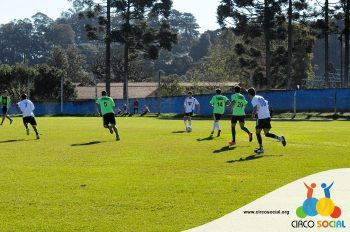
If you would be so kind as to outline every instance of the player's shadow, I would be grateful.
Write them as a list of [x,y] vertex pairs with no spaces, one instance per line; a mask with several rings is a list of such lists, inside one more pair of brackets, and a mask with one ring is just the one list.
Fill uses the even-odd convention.
[[180,131],[175,131],[171,132],[176,134],[179,133],[183,133],[187,132],[182,130]]
[[212,135],[209,136],[204,138],[199,138],[196,140],[200,142],[201,141],[209,141],[214,139],[214,136]]
[[253,154],[251,155],[250,155],[246,157],[242,158],[242,157],[236,160],[231,160],[225,162],[227,163],[233,163],[240,162],[249,161],[262,158],[265,156],[260,154]]
[[231,151],[237,148],[235,147],[225,146],[217,150],[214,150],[213,153],[219,153],[224,152]]
[[81,143],[75,144],[71,144],[71,146],[86,146],[93,145],[101,143],[101,141],[90,141],[92,142]]
[[24,141],[24,139],[20,139],[16,140],[12,139],[13,140],[8,140],[0,141],[0,143],[10,143],[15,142]]

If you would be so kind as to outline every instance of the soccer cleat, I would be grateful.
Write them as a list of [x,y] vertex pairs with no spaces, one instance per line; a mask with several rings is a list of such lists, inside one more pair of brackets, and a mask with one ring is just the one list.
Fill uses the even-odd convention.
[[264,149],[261,147],[262,148],[255,149],[254,152],[258,154],[260,154],[264,153]]
[[118,136],[116,136],[116,141],[119,141],[120,139],[120,137]]
[[39,138],[40,140],[40,137],[38,133],[36,136],[37,141]]
[[12,124],[13,120],[11,118],[10,121],[10,126]]
[[253,138],[253,134],[251,132],[248,134],[249,138],[249,142],[252,142]]
[[220,137],[221,131],[222,130],[218,130],[217,137]]
[[234,141],[229,141],[229,143],[228,141],[229,145],[236,145],[236,142]]
[[283,146],[286,146],[286,141],[284,136],[281,136],[281,142]]
[[214,133],[214,131],[211,131],[210,135],[212,136]]
[[30,133],[30,132],[29,128],[26,128],[26,134],[29,135]]

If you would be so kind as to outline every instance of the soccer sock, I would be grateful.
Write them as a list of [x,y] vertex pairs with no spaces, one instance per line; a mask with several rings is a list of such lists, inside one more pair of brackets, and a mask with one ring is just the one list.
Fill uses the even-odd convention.
[[264,135],[267,137],[274,138],[280,140],[280,137],[272,133],[268,133]]
[[215,131],[216,127],[216,122],[213,123],[213,127],[212,131]]
[[117,137],[119,137],[119,135],[118,130],[116,126],[113,126],[113,129]]
[[188,120],[188,124],[191,128],[191,120]]
[[247,128],[243,126],[243,127],[240,128],[248,134],[251,132],[247,129]]
[[35,131],[36,135],[38,135],[38,131],[36,127],[33,127],[34,131]]
[[256,133],[257,138],[259,145],[259,147],[262,147],[262,138],[260,133]]
[[220,130],[219,122],[217,122],[217,129]]
[[184,119],[184,122],[186,128],[187,126],[187,119]]
[[232,139],[232,141],[235,141],[235,136],[236,134],[235,127],[231,127]]

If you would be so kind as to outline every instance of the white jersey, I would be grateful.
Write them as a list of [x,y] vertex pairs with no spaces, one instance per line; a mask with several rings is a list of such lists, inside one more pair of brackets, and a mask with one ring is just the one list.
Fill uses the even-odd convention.
[[196,105],[199,105],[199,103],[196,98],[192,97],[192,98],[187,97],[184,102],[185,112],[186,113],[190,113],[194,111]]
[[263,98],[262,96],[256,95],[252,98],[251,102],[253,106],[253,107],[257,106],[258,119],[261,119],[270,118],[270,113],[269,108],[268,101]]
[[27,99],[25,99],[21,101],[17,103],[17,104],[22,112],[23,117],[27,117],[32,116],[34,117],[34,113],[33,112],[35,108],[33,103],[29,100]]

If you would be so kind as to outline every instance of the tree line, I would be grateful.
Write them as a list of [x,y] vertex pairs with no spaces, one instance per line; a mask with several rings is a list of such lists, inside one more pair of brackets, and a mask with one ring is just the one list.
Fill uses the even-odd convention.
[[[16,20],[0,26],[0,77],[3,81],[1,89],[6,88],[15,95],[20,91],[29,90],[37,100],[58,99],[58,95],[44,95],[40,97],[35,91],[39,80],[48,83],[51,77],[39,77],[40,70],[56,70],[67,86],[67,98],[75,98],[73,82],[83,85],[93,85],[99,82],[124,82],[126,87],[129,81],[157,81],[159,69],[165,73],[162,78],[163,85],[185,81],[192,82],[195,87],[197,82],[238,82],[244,85],[253,85],[262,88],[293,88],[304,80],[321,74],[329,79],[329,73],[338,68],[339,52],[345,45],[343,82],[347,84],[348,72],[348,24],[347,19],[349,11],[347,1],[341,0],[335,3],[300,0],[222,0],[217,8],[218,22],[222,29],[199,34],[197,21],[192,14],[180,12],[172,8],[172,0],[160,0],[146,1],[126,0],[118,1],[108,0],[97,3],[92,0],[72,0],[73,6],[59,18],[54,20],[41,13],[37,13],[30,19]],[[30,73],[23,75],[22,83],[14,77],[20,68]],[[339,36],[346,42],[338,47],[333,47]],[[124,98],[128,97],[127,89],[124,89]],[[16,89],[14,83],[21,83]],[[47,71],[40,75],[51,74]],[[333,49],[329,51],[329,43]],[[207,90],[198,88],[202,92]]]

